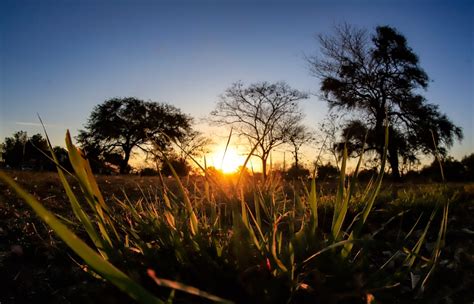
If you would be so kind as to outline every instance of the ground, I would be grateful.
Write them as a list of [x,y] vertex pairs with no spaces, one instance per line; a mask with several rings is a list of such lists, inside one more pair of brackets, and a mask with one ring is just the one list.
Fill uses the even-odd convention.
[[[109,283],[93,277],[83,270],[81,261],[61,242],[47,226],[42,223],[25,203],[19,199],[11,190],[0,184],[0,281],[0,303],[128,303],[132,301]],[[474,226],[472,219],[474,212],[474,184],[449,184],[449,188],[458,193],[450,208],[446,241],[439,266],[428,290],[429,296],[425,301],[443,303],[467,303],[474,300],[474,246],[473,242]],[[373,220],[369,224],[377,227],[386,222],[393,216],[405,209],[430,210],[430,195],[422,195],[423,191],[428,192],[432,185],[411,185],[403,184],[391,185],[387,183],[379,197]],[[65,219],[74,220],[67,198],[55,173],[43,173],[8,171],[9,175],[37,197],[46,207]],[[114,196],[124,199],[124,192],[132,202],[144,196],[152,198],[160,182],[159,177],[119,176],[98,176],[98,183],[109,204],[114,204]],[[383,233],[378,235],[378,240],[382,242],[397,238],[407,232],[404,227],[410,227],[417,217],[408,215],[389,223]],[[394,303],[397,296],[394,292]],[[79,234],[84,233],[77,229]]]

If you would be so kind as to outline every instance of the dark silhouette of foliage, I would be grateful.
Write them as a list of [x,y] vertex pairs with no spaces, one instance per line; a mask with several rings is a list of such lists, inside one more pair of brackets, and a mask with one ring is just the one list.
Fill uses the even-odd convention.
[[[56,171],[56,165],[49,156],[51,153],[48,146],[47,140],[40,134],[36,134],[28,138],[27,132],[23,131],[19,131],[14,133],[12,137],[7,137],[1,147],[1,151],[4,161],[4,165],[9,168],[24,170],[47,171]],[[58,160],[60,166],[70,171],[71,167],[67,151],[63,147],[55,146],[53,150]]]
[[420,66],[418,57],[408,45],[405,37],[392,27],[379,25],[370,40],[366,31],[357,29],[348,25],[337,27],[335,36],[319,36],[322,56],[309,58],[309,63],[315,75],[321,79],[322,98],[326,100],[330,107],[348,111],[361,118],[349,120],[343,131],[343,141],[348,143],[349,152],[359,154],[362,150],[362,145],[367,134],[365,151],[373,151],[381,156],[383,152],[384,138],[384,125],[388,120],[390,137],[388,149],[388,156],[393,178],[400,179],[399,162],[400,158],[405,162],[415,162],[418,158],[417,153],[433,153],[435,146],[441,155],[446,155],[447,149],[451,147],[455,138],[461,140],[463,135],[461,129],[453,124],[445,115],[439,112],[438,106],[427,103],[425,98],[419,91],[428,87],[429,78]]
[[307,94],[291,88],[288,84],[281,82],[271,84],[266,82],[252,84],[245,88],[241,82],[237,82],[225,91],[217,105],[215,110],[211,112],[212,121],[220,125],[232,125],[239,135],[245,137],[248,141],[250,147],[257,147],[253,155],[261,159],[262,163],[262,169],[264,180],[267,176],[267,160],[271,152],[275,147],[289,142],[289,137],[300,124],[303,115],[299,107],[298,102],[309,97]]
[[337,167],[332,165],[329,162],[324,165],[317,166],[317,176],[318,180],[324,181],[325,180],[334,180],[338,177],[339,173],[339,171]]
[[287,171],[286,174],[286,178],[291,179],[300,178],[305,179],[309,178],[310,174],[310,170],[300,165],[293,164]]
[[360,171],[357,176],[358,180],[361,181],[368,181],[375,178],[377,176],[378,172],[377,168],[367,168],[360,170]]
[[173,169],[174,169],[178,176],[184,176],[188,175],[191,169],[191,168],[186,159],[179,157],[172,157],[170,158],[169,159],[169,164],[165,162],[162,166],[161,170],[161,174],[164,176],[172,176],[172,172],[170,166],[171,165]]
[[466,181],[467,180],[472,181],[474,181],[474,153],[471,153],[471,154],[464,157],[463,158],[461,161],[462,164],[464,168]]
[[43,138],[41,134],[36,134],[28,138],[27,132],[23,131],[15,132],[12,137],[6,137],[3,146],[3,157],[5,162],[5,166],[12,168],[26,170],[45,170],[46,165],[51,161],[42,153],[49,155],[49,151],[47,141]]
[[[67,150],[61,147],[57,146],[56,146],[52,148],[60,166],[65,169],[69,171],[72,171],[72,167],[70,163],[68,154]],[[56,171],[57,168],[55,163],[51,161],[46,161],[46,163],[44,169],[48,171]],[[50,153],[48,150],[47,154],[49,155]]]
[[152,168],[145,168],[141,170],[140,169],[139,175],[142,176],[157,176],[159,172],[156,170]]
[[146,102],[133,97],[125,98],[112,98],[94,108],[84,130],[81,130],[77,138],[79,142],[86,152],[89,158],[100,167],[105,162],[117,165],[122,173],[127,173],[130,169],[128,163],[134,149],[139,149],[148,153],[152,147],[164,150],[170,147],[171,141],[183,138],[187,133],[191,132],[191,125],[192,119],[173,106],[155,102]]
[[[452,157],[446,157],[440,161],[441,163],[445,180],[449,182],[460,181],[465,180],[466,174],[466,170],[461,161],[456,160]],[[420,172],[420,176],[425,179],[429,181],[434,181],[441,182],[442,178],[440,166],[439,162],[435,159],[430,165],[423,168]]]

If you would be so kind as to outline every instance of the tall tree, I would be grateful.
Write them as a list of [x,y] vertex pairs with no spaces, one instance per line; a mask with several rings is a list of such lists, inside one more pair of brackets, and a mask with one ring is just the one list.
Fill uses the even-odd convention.
[[448,148],[452,145],[455,138],[462,140],[462,130],[451,122],[445,114],[440,113],[438,106],[428,103],[419,90],[428,88],[429,77],[420,66],[418,57],[408,45],[405,37],[392,27],[379,25],[370,40],[367,32],[347,25],[337,27],[335,35],[330,36],[320,35],[321,57],[316,56],[308,59],[313,72],[321,81],[322,98],[326,100],[331,108],[339,108],[353,113],[355,118],[349,121],[343,131],[343,140],[350,143],[349,147],[354,151],[361,151],[364,137],[367,132],[366,150],[373,150],[381,157],[384,143],[383,137],[384,121],[389,122],[389,133],[388,160],[391,166],[392,176],[396,179],[400,178],[399,159],[410,162],[416,161],[418,153],[431,153],[436,147],[441,154],[446,154]]
[[133,150],[138,148],[147,153],[152,145],[164,150],[169,147],[170,141],[184,137],[191,129],[191,123],[192,119],[173,106],[154,102],[147,102],[131,97],[125,98],[112,98],[94,108],[86,125],[85,130],[81,130],[77,138],[88,154],[89,150],[96,157],[108,157],[118,162],[120,173],[127,173],[129,167],[128,164]]
[[299,124],[303,116],[299,106],[298,102],[309,97],[307,94],[291,88],[290,86],[283,82],[272,83],[264,82],[252,84],[246,87],[241,82],[237,82],[225,91],[217,105],[215,110],[211,112],[212,119],[215,123],[222,124],[232,125],[237,132],[242,136],[247,138],[251,147],[257,147],[253,154],[262,161],[262,169],[264,180],[267,176],[267,160],[271,152],[275,147],[288,142],[290,135]]

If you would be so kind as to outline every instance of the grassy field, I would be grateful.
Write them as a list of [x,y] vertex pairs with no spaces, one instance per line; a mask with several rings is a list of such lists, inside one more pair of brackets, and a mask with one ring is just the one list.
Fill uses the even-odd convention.
[[[222,180],[216,177],[183,178],[181,184],[172,178],[128,176],[98,176],[97,181],[106,206],[98,207],[100,199],[91,197],[98,205],[89,204],[83,184],[72,176],[66,177],[94,228],[90,230],[76,215],[56,173],[5,171],[14,180],[57,216],[103,260],[121,270],[125,275],[153,297],[142,296],[141,302],[202,303],[228,301],[243,303],[467,303],[473,302],[474,230],[474,184],[397,184],[381,183],[379,191],[375,181],[370,184],[340,179],[323,183],[308,181],[284,181],[275,176],[265,183],[247,177],[236,186],[236,179]],[[130,303],[140,290],[122,286],[65,244],[12,189],[1,184],[0,191],[0,270],[2,277],[0,303]],[[367,207],[373,195],[373,206]]]

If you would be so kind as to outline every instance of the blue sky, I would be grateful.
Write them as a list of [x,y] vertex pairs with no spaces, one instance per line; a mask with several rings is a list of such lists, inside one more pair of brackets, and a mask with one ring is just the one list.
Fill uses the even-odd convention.
[[[67,128],[74,134],[82,127],[94,106],[111,97],[122,96],[135,96],[143,99],[170,103],[199,119],[209,114],[222,92],[234,82],[240,80],[246,83],[258,81],[286,81],[295,88],[314,93],[318,93],[318,80],[310,75],[304,56],[315,54],[319,48],[314,35],[321,33],[330,33],[334,25],[344,22],[371,29],[378,25],[392,25],[405,35],[409,44],[420,57],[421,65],[432,79],[425,96],[434,103],[464,130],[465,138],[462,143],[454,146],[451,154],[458,158],[474,151],[473,126],[474,42],[473,1],[278,1],[235,2],[231,1],[30,1],[2,1],[0,9],[0,139],[11,135],[14,131],[25,130],[32,134],[40,132],[36,112],[41,115],[55,144],[60,144]],[[314,95],[303,104],[307,124],[315,128],[327,111],[326,104]]]

